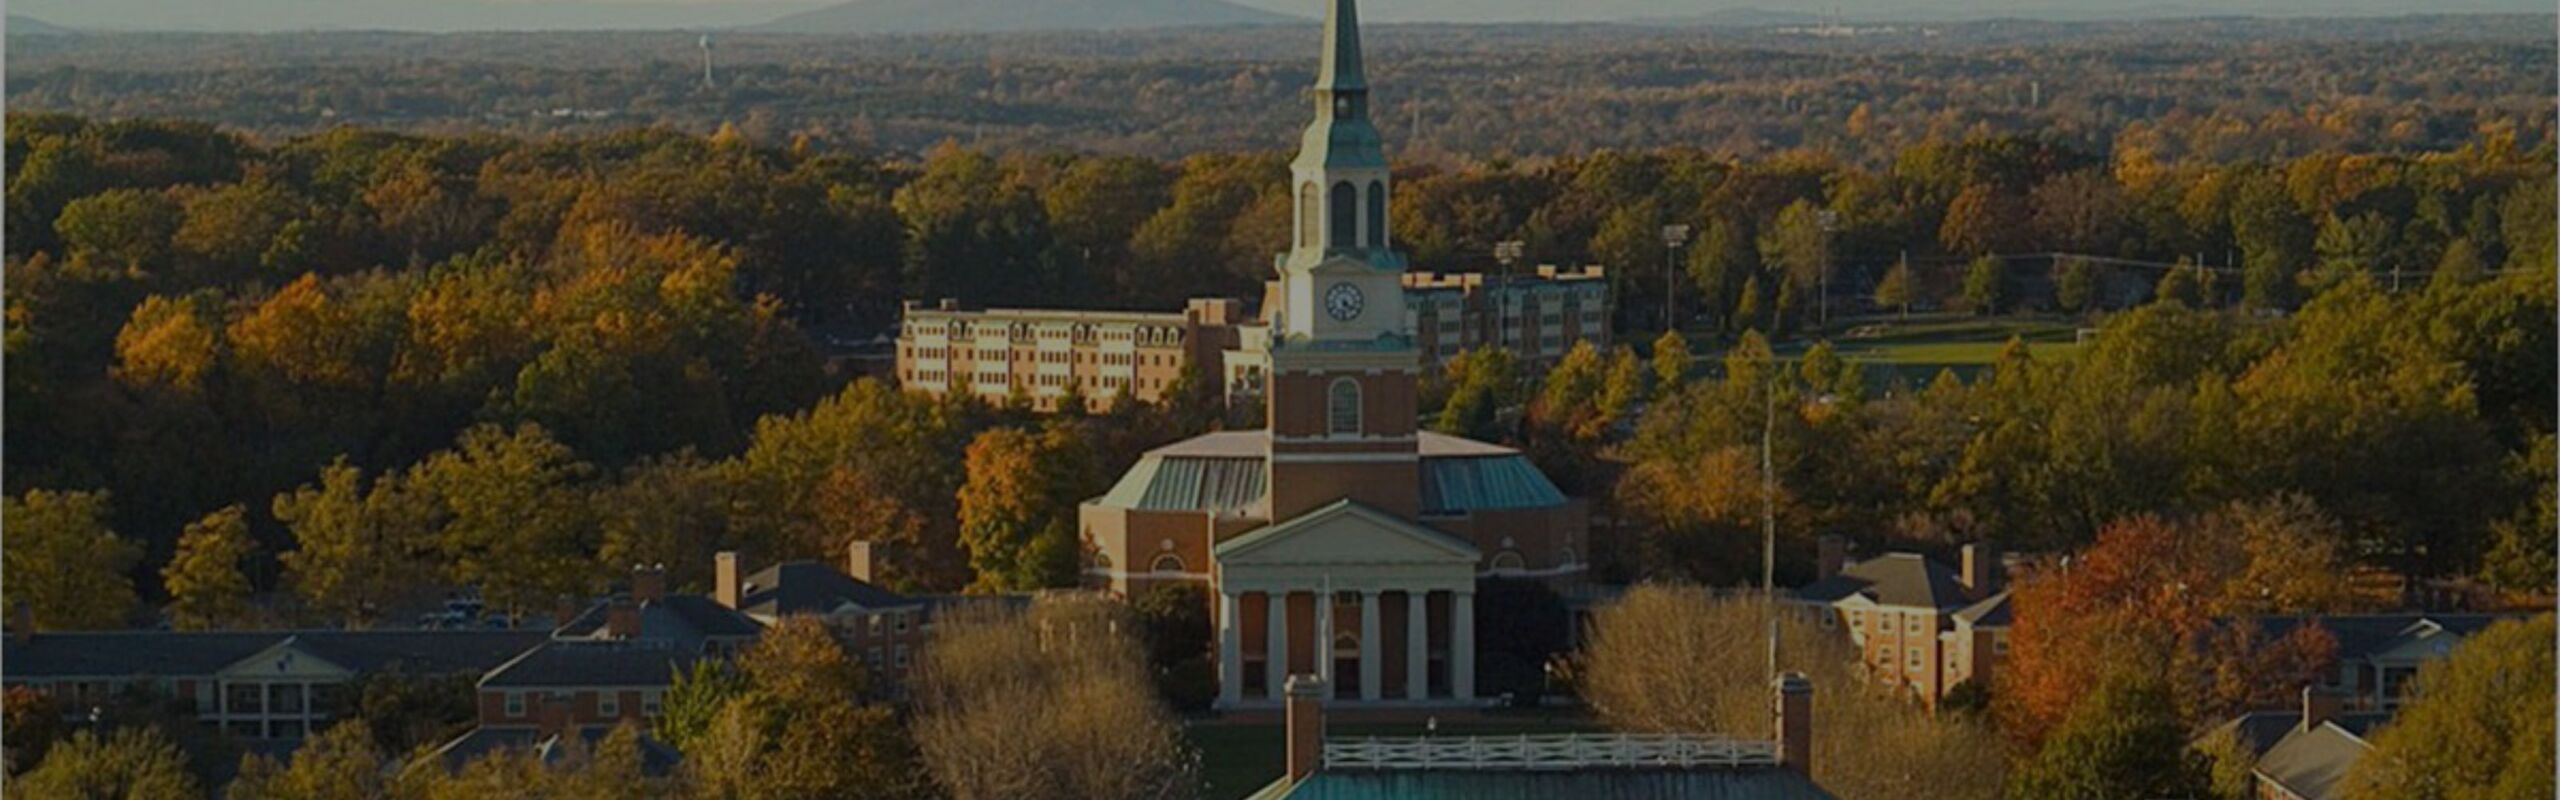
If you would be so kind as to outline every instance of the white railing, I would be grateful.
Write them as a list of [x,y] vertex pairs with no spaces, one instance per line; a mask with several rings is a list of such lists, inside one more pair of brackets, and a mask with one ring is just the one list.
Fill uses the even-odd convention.
[[1775,742],[1736,740],[1718,736],[1663,734],[1551,734],[1541,735],[1441,737],[1365,737],[1328,739],[1323,746],[1323,765],[1331,769],[1564,770],[1594,768],[1674,768],[1775,766],[1779,761]]

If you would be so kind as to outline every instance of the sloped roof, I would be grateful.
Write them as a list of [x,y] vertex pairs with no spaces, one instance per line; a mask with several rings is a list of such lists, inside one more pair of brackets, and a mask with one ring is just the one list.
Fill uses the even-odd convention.
[[1301,800],[1364,800],[1391,798],[1422,800],[1729,800],[1829,800],[1833,796],[1796,771],[1779,768],[1752,769],[1607,769],[1554,771],[1393,770],[1322,770],[1272,796]]
[[488,669],[548,639],[547,632],[527,630],[415,630],[359,631],[318,630],[314,631],[233,631],[219,632],[119,631],[38,633],[21,642],[12,637],[0,643],[0,657],[10,678],[48,679],[127,676],[208,676],[287,640],[314,655],[352,671],[369,672],[397,669],[426,674],[478,673]]
[[2342,795],[2338,788],[2349,767],[2371,749],[2364,739],[2332,721],[2307,731],[2298,730],[2283,737],[2260,757],[2255,770],[2257,774],[2308,800],[2328,800]]
[[2012,624],[2010,592],[2005,590],[1955,612],[1953,617],[1975,628],[2002,628]]
[[1846,566],[1841,573],[1798,589],[1800,599],[1828,603],[1863,595],[1878,605],[1927,608],[1943,610],[1959,608],[1971,604],[1965,589],[1954,570],[1917,554],[1896,552]]
[[[2264,756],[2267,750],[2299,728],[2302,716],[2299,711],[2257,711],[2245,713],[2216,727],[2216,730],[2230,730],[2245,749],[2254,757]],[[2351,712],[2340,714],[2333,722],[2350,733],[2361,737],[2391,718],[2387,712]]]
[[813,561],[794,561],[771,566],[744,579],[740,611],[756,616],[775,617],[803,614],[825,615],[852,606],[861,610],[880,610],[925,606],[924,601],[886,590],[847,575],[831,566]]
[[[671,640],[691,649],[700,649],[708,638],[749,638],[760,634],[761,626],[752,619],[705,596],[692,594],[671,594],[640,604],[640,638]],[[607,600],[593,605],[553,632],[556,638],[594,638],[602,635],[607,623],[612,600]]]
[[2413,643],[2440,636],[2451,635],[2448,643],[2466,638],[2499,621],[2524,618],[2517,614],[2417,614],[2326,615],[2272,615],[2247,618],[2269,638],[2280,637],[2305,624],[2317,623],[2337,640],[2337,657],[2341,660],[2360,660],[2392,651]]
[[478,684],[483,688],[638,687],[671,685],[676,673],[687,670],[703,656],[663,640],[554,640],[543,644],[490,671]]
[[[1212,432],[1149,451],[1096,502],[1104,506],[1145,510],[1205,511],[1226,516],[1259,517],[1266,513],[1268,432],[1263,430]],[[1568,501],[1561,491],[1516,449],[1443,434],[1421,431],[1416,439],[1421,468],[1419,491],[1423,514],[1451,514],[1479,510],[1555,507]]]
[[1439,553],[1428,557],[1435,561],[1446,559],[1473,563],[1482,553],[1472,543],[1446,532],[1409,522],[1395,515],[1348,498],[1344,498],[1284,521],[1253,530],[1215,545],[1212,551],[1220,562],[1230,562],[1252,551],[1289,538],[1294,534],[1312,529],[1329,519],[1352,514],[1405,535]]

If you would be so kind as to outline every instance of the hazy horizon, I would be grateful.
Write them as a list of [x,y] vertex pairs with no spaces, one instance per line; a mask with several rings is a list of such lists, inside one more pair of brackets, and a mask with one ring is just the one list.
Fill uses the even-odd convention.
[[[785,15],[841,4],[841,0],[195,0],[181,5],[162,0],[16,0],[7,13],[75,29],[246,32],[371,29],[426,32],[530,30],[725,28],[760,24]],[[1797,14],[1839,14],[1852,21],[1949,21],[2009,17],[2072,21],[2221,16],[2293,17],[2497,13],[2551,13],[2550,5],[2529,0],[2455,0],[2415,9],[2395,0],[2140,0],[2131,4],[2085,0],[1906,0],[1883,5],[1852,6],[1831,0],[1724,0],[1699,4],[1674,0],[1589,0],[1557,4],[1548,0],[1365,0],[1361,12],[1372,23],[1619,22],[1650,19],[1690,18],[1741,10]],[[1312,19],[1321,10],[1316,0],[1233,0],[1241,4]]]

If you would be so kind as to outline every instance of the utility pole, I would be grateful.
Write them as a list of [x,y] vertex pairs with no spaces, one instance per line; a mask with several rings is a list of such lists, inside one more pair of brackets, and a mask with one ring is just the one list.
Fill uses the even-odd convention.
[[1678,324],[1675,311],[1676,293],[1676,278],[1678,271],[1678,251],[1687,241],[1691,226],[1684,224],[1673,224],[1662,227],[1661,231],[1666,248],[1665,331],[1678,330]]
[[1838,215],[1835,210],[1825,209],[1817,213],[1823,236],[1820,267],[1818,271],[1818,295],[1817,299],[1818,327],[1828,333],[1828,279],[1832,270],[1831,239],[1837,227]]
[[1776,370],[1773,362],[1764,378],[1764,426],[1761,452],[1764,543],[1763,584],[1764,602],[1768,628],[1768,679],[1775,680],[1778,670],[1780,624],[1777,615],[1777,603],[1774,592],[1774,494],[1775,490],[1773,466],[1774,411]]

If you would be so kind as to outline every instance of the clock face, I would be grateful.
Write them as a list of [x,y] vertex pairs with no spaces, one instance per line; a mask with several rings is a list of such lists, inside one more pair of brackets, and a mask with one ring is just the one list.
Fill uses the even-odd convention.
[[1363,304],[1362,292],[1355,286],[1348,283],[1336,283],[1327,290],[1324,303],[1327,313],[1336,320],[1347,321],[1356,317],[1360,314]]

